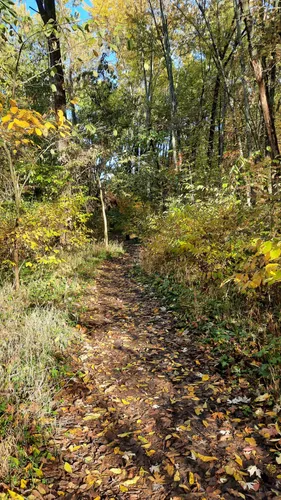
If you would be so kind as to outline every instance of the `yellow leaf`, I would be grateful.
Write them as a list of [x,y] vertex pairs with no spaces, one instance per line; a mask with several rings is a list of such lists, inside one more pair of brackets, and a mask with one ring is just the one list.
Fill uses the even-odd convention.
[[21,479],[20,486],[21,489],[26,489],[27,484],[27,480]]
[[24,500],[24,497],[22,495],[16,494],[18,493],[11,491],[13,490],[8,490],[8,492],[11,498],[18,500]]
[[12,114],[16,114],[18,110],[19,109],[15,106],[14,106],[10,108],[10,110]]
[[2,123],[5,123],[9,121],[12,117],[12,115],[10,114],[8,114],[3,117],[2,118]]
[[15,100],[14,99],[10,99],[10,106],[15,107],[17,107],[17,104]]
[[251,445],[252,446],[257,446],[257,444],[254,438],[245,438],[245,441]]
[[102,497],[98,496],[93,499],[95,500],[101,500],[101,498]]
[[174,475],[174,481],[180,481],[180,474],[178,470],[177,470]]
[[122,403],[125,405],[129,405],[131,403],[127,401],[128,400],[122,399]]
[[128,487],[132,485],[135,485],[138,481],[140,478],[140,476],[136,476],[132,479],[130,479],[124,482],[123,485],[123,486]]
[[188,492],[189,491],[190,491],[188,487],[187,486],[183,484],[179,484],[179,487],[183,489],[183,490]]
[[190,470],[189,475],[189,484],[192,485],[194,484],[194,475]]
[[147,450],[146,453],[146,455],[150,457],[151,456],[154,454],[155,454],[155,450]]
[[165,437],[165,441],[166,441],[172,438],[172,435],[170,434]]
[[73,452],[74,452],[80,449],[81,447],[81,445],[73,446],[72,444],[69,448],[70,451]]
[[128,491],[128,488],[125,486],[121,484],[119,487],[121,492],[123,493],[124,491],[124,493]]
[[43,133],[41,129],[37,128],[35,128],[35,131],[36,135],[41,136],[42,136]]
[[146,443],[148,444],[142,445],[142,448],[147,449],[149,449],[151,447],[151,443]]
[[45,125],[45,128],[49,129],[47,130],[51,129],[51,128],[56,130],[56,128],[51,122],[47,122],[43,125]]
[[238,465],[242,467],[243,463],[242,459],[237,455],[235,453],[235,458],[236,456],[235,460],[238,464]]
[[138,440],[142,442],[143,444],[147,444],[148,442],[148,440],[142,436],[140,434],[138,437]]
[[23,120],[18,120],[20,119],[15,118],[14,122],[18,127],[22,128],[26,128],[30,127],[30,125],[27,121]]
[[205,420],[202,421],[203,424],[206,428],[209,427],[209,423]]
[[258,396],[255,400],[255,402],[261,402],[265,401],[270,398],[270,394],[266,393],[265,394]]
[[170,477],[172,477],[174,474],[174,466],[172,464],[168,463],[164,468],[167,472]]
[[83,419],[84,421],[95,420],[99,419],[101,416],[101,414],[99,413],[94,413],[90,414],[84,417]]
[[196,458],[198,458],[204,462],[209,462],[213,461],[218,460],[216,457],[210,456],[205,456],[192,450],[191,450],[193,454],[194,454]]
[[118,475],[122,473],[122,469],[118,468],[110,468],[110,471],[114,474]]
[[39,468],[35,468],[34,470],[37,477],[41,478],[43,477],[43,473],[41,469]]
[[72,469],[71,465],[67,462],[65,462],[64,465],[64,470],[69,473],[72,473]]
[[95,483],[97,478],[94,476],[90,474],[89,473],[86,477],[86,482],[89,486],[93,486]]
[[200,407],[196,407],[195,409],[195,413],[198,417],[202,412],[204,410]]
[[207,375],[203,375],[202,377],[202,381],[208,381],[210,377],[208,376],[210,375],[205,374]]

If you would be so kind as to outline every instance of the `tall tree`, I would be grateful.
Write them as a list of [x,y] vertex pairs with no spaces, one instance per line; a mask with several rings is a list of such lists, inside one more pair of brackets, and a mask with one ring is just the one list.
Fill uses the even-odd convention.
[[62,61],[60,42],[58,32],[59,27],[57,21],[55,0],[36,0],[39,12],[45,26],[47,26],[46,34],[48,42],[48,47],[50,67],[54,88],[53,87],[54,99],[54,107],[55,111],[62,110],[65,114],[66,108],[66,101],[65,82],[64,71]]

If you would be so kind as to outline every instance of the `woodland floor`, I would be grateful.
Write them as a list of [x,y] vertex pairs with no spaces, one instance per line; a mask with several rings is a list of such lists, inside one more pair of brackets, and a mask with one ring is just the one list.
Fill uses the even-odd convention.
[[99,271],[96,281],[89,285],[80,305],[81,311],[80,324],[84,340],[77,352],[72,354],[73,369],[79,372],[61,391],[57,398],[58,424],[55,435],[48,446],[54,456],[43,465],[44,478],[48,483],[41,486],[42,497],[49,500],[56,498],[75,499],[118,499],[131,500],[154,499],[250,499],[281,498],[280,469],[278,452],[281,447],[280,430],[277,423],[279,411],[266,393],[257,398],[256,386],[241,378],[239,385],[230,377],[224,380],[216,370],[216,361],[206,347],[200,346],[200,339],[191,336],[187,326],[185,331],[178,330],[174,316],[162,306],[148,287],[137,283],[131,273],[134,258],[130,252],[121,257],[104,262]]

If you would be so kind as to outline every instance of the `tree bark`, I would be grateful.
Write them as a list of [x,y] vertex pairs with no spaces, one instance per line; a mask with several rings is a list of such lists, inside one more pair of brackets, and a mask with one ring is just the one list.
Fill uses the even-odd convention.
[[244,22],[246,30],[248,42],[248,50],[251,64],[259,90],[259,98],[264,120],[266,130],[271,151],[270,152],[271,158],[274,159],[280,155],[279,147],[276,133],[273,113],[270,104],[270,100],[266,86],[261,59],[258,54],[256,48],[254,48],[252,40],[252,31],[253,21],[250,12],[245,15],[244,13],[242,0],[239,0],[240,11],[244,18]]
[[214,148],[214,141],[216,125],[217,108],[219,99],[220,84],[221,80],[220,77],[220,73],[218,73],[216,79],[213,94],[212,106],[209,133],[208,146],[207,155],[208,167],[212,167],[212,163]]
[[54,106],[55,112],[62,110],[65,114],[66,108],[66,98],[65,85],[64,70],[63,70],[61,53],[60,42],[57,33],[58,28],[56,16],[55,0],[36,0],[39,12],[43,21],[44,25],[50,24],[52,27],[51,34],[47,36],[49,57],[50,69],[54,74],[52,77],[53,84],[55,85],[56,89],[54,93]]
[[169,86],[170,107],[171,127],[171,136],[172,158],[174,169],[177,171],[180,167],[178,159],[178,150],[180,143],[180,131],[177,124],[177,114],[178,106],[176,93],[175,89],[172,58],[167,17],[164,8],[163,0],[159,0],[159,4],[161,21],[161,31],[159,28],[151,0],[149,0],[150,8],[159,40],[161,44],[164,56]]
[[107,218],[105,205],[104,201],[104,197],[103,190],[100,178],[100,176],[98,176],[98,182],[100,195],[100,199],[101,203],[102,213],[104,228],[104,241],[106,249],[107,249],[109,245],[108,228]]
[[20,286],[19,256],[19,249],[17,231],[18,226],[19,222],[21,207],[21,194],[18,177],[15,169],[11,154],[8,147],[5,141],[3,143],[3,148],[7,157],[10,173],[14,193],[15,201],[16,214],[15,221],[15,235],[13,251],[14,276],[14,285],[16,290],[19,290]]

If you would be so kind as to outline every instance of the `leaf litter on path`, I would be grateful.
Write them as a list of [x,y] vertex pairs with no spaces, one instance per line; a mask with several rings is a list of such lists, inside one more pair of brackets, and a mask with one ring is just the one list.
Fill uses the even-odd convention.
[[72,370],[75,374],[60,391],[57,398],[57,428],[46,448],[47,453],[41,468],[46,489],[36,496],[31,493],[27,498],[64,499],[118,499],[139,500],[218,499],[253,498],[262,499],[281,498],[281,439],[279,410],[268,392],[256,393],[255,383],[237,382],[231,378],[223,380],[216,370],[216,359],[200,343],[200,338],[191,337],[178,330],[175,319],[146,288],[135,282],[130,273],[132,262],[129,254],[106,262],[102,265],[95,284],[88,285],[81,303],[79,326],[81,341],[78,348],[72,354]]

